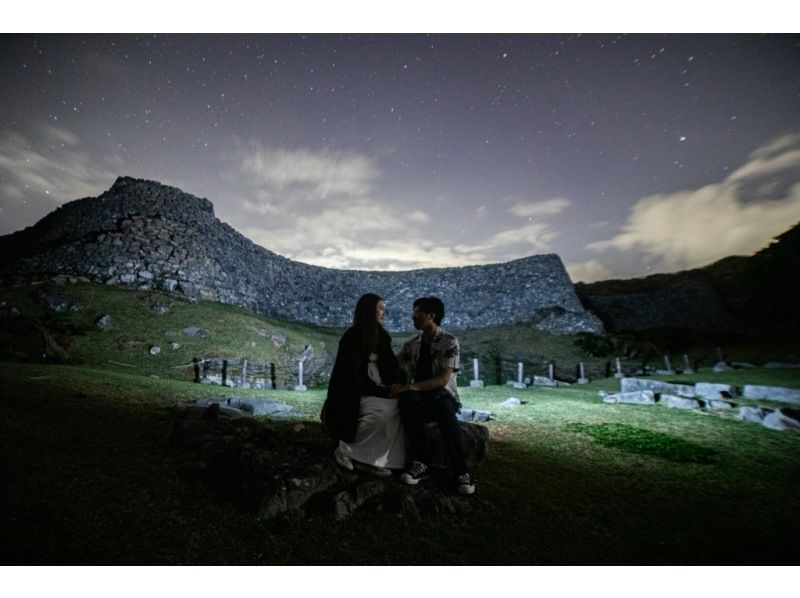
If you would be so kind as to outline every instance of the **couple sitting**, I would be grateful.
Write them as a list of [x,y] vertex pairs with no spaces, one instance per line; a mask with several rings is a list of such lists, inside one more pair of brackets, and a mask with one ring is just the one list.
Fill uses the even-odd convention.
[[381,297],[371,293],[362,296],[357,302],[352,325],[341,338],[321,417],[324,424],[340,442],[333,455],[338,465],[349,470],[357,468],[379,476],[391,476],[391,469],[405,469],[400,478],[405,483],[415,485],[427,476],[430,460],[425,431],[425,422],[435,421],[438,425],[451,468],[457,479],[458,492],[471,495],[476,487],[466,467],[456,413],[460,410],[455,373],[459,368],[459,345],[456,338],[439,327],[444,315],[444,304],[436,297],[419,298],[414,303],[412,317],[417,334],[404,344],[398,358],[392,352],[390,336],[383,327],[385,303]]

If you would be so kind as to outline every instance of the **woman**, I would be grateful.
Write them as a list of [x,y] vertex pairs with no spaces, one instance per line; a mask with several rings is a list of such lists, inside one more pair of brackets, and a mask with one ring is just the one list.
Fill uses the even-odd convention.
[[340,441],[333,454],[337,464],[350,471],[357,467],[379,476],[390,476],[392,468],[402,469],[405,465],[405,446],[397,399],[390,397],[390,388],[397,380],[398,362],[391,348],[391,337],[383,327],[385,303],[378,295],[367,293],[357,301],[352,325],[341,338],[328,389],[327,397],[321,413],[322,423]]

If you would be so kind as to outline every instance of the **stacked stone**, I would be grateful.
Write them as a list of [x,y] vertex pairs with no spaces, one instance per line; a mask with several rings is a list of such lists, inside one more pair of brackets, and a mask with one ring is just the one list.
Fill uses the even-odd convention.
[[0,264],[5,276],[24,274],[65,274],[83,276],[104,284],[129,286],[143,290],[158,289],[180,293],[188,297],[238,305],[267,316],[327,326],[345,326],[351,321],[354,302],[365,292],[377,292],[388,301],[386,327],[393,331],[409,329],[412,300],[423,295],[438,294],[448,307],[444,326],[455,329],[527,322],[550,333],[604,332],[600,320],[584,310],[558,255],[538,255],[502,264],[394,272],[336,270],[313,266],[290,260],[256,245],[214,216],[212,202],[155,182],[122,177],[101,197],[80,199],[64,205],[31,228],[0,238]]

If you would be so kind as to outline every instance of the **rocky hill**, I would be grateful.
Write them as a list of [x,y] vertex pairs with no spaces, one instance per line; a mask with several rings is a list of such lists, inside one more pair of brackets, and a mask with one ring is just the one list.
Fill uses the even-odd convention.
[[779,335],[783,336],[797,334],[800,328],[800,225],[796,226],[777,237],[771,244],[752,256],[731,256],[705,267],[669,274],[659,274],[637,279],[603,281],[589,284],[579,283],[575,287],[584,306],[601,317],[608,331],[623,332],[670,328],[691,330],[708,335],[731,334],[741,336]]
[[298,263],[258,246],[215,217],[212,202],[152,181],[120,177],[108,191],[95,198],[83,198],[63,205],[30,228],[0,238],[0,275],[5,286],[41,275],[66,274],[84,276],[96,282],[140,289],[161,289],[191,297],[237,305],[270,317],[328,326],[344,326],[351,320],[354,303],[364,292],[375,292],[385,297],[389,306],[386,323],[390,330],[408,329],[412,299],[429,294],[439,295],[447,304],[446,328],[475,328],[519,322],[533,322],[538,329],[552,333],[603,332],[601,321],[582,307],[560,258],[555,254],[534,256],[502,264],[394,272],[336,270]]

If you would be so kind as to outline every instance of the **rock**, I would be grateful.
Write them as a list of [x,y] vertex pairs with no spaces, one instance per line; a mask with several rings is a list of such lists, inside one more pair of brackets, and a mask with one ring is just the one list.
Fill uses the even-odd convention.
[[800,390],[790,388],[769,386],[745,385],[743,393],[744,398],[751,399],[763,399],[800,405]]
[[687,409],[698,409],[701,407],[700,403],[696,399],[688,398],[665,394],[661,394],[659,402],[670,408]]
[[197,405],[208,406],[214,404],[235,408],[246,414],[256,416],[279,416],[287,414],[293,410],[291,406],[272,399],[254,398],[248,398],[231,396],[231,397],[222,396],[197,401]]
[[764,417],[774,410],[760,407],[748,407],[740,407],[739,410],[738,418],[744,421],[758,423],[762,423]]
[[604,403],[614,404],[615,403],[633,404],[650,405],[655,404],[655,397],[653,391],[649,390],[641,390],[639,391],[623,392],[609,395],[603,398]]
[[57,293],[47,292],[42,291],[38,296],[39,303],[49,310],[57,312],[62,312],[71,311],[76,312],[81,310],[82,306],[78,303],[73,301],[69,298]]
[[[333,463],[331,439],[324,435],[320,423],[288,424],[265,423],[244,415],[241,411],[215,403],[207,407],[199,405],[180,405],[173,410],[172,426],[159,424],[159,434],[171,447],[192,450],[199,460],[189,472],[199,476],[212,491],[233,499],[233,503],[252,512],[258,519],[271,519],[276,517],[303,518],[309,513],[343,519],[360,510],[379,512],[396,512],[398,516],[416,516],[426,512],[442,516],[459,516],[485,507],[480,497],[455,495],[452,477],[441,443],[437,425],[426,425],[426,435],[434,450],[430,479],[416,487],[407,486],[398,480],[398,475],[378,479],[357,471],[345,471]],[[459,425],[467,463],[471,469],[486,459],[490,434],[484,426],[463,423]]]
[[523,389],[528,388],[526,384],[514,381],[507,381],[506,386],[512,387],[516,389]]
[[171,342],[170,344],[170,347],[173,351],[177,350],[181,348],[181,346],[179,343],[175,342]]
[[800,429],[800,410],[788,408],[781,408],[765,415],[761,423],[766,427],[776,430]]
[[724,362],[720,361],[715,364],[712,368],[712,371],[716,373],[731,371],[735,369],[730,366]]
[[736,387],[734,385],[697,382],[694,387],[695,394],[700,397],[706,399],[712,399],[731,398],[737,395]]
[[717,410],[722,409],[733,409],[733,404],[726,401],[713,399],[706,400],[706,407]]
[[[467,468],[471,470],[484,461],[488,453],[490,438],[489,430],[484,426],[459,420],[459,425]],[[442,443],[438,425],[434,423],[426,423],[425,432],[431,452],[432,465],[444,468],[449,468],[449,463]]]
[[156,355],[160,354],[161,350],[160,347],[156,346],[151,346],[149,350],[149,353],[152,355]]
[[194,326],[190,326],[185,328],[181,330],[181,333],[186,336],[193,337],[206,338],[210,336],[210,332],[208,330]]
[[540,376],[533,376],[533,384],[541,386],[549,386],[553,387],[558,386],[555,380],[550,379],[546,377]]
[[519,406],[523,403],[517,398],[513,397],[509,397],[509,398],[505,400],[502,404],[502,405],[507,406]]
[[457,419],[462,422],[473,422],[471,421],[482,422],[489,421],[492,415],[491,412],[485,411],[462,407],[456,415]]
[[114,327],[114,323],[110,315],[106,314],[99,318],[94,324],[101,330],[106,331],[111,331]]
[[470,383],[470,387],[473,388],[483,388],[485,387],[484,382],[483,380],[471,380]]
[[170,305],[161,301],[157,299],[152,299],[148,305],[149,310],[153,313],[157,315],[165,315],[169,313],[170,309]]
[[276,333],[271,335],[270,339],[273,344],[277,347],[282,347],[286,342],[286,336],[280,333]]
[[621,378],[621,392],[624,393],[644,390],[648,390],[658,394],[670,394],[690,398],[695,397],[695,391],[693,386],[684,384],[676,384],[659,381],[636,378]]

